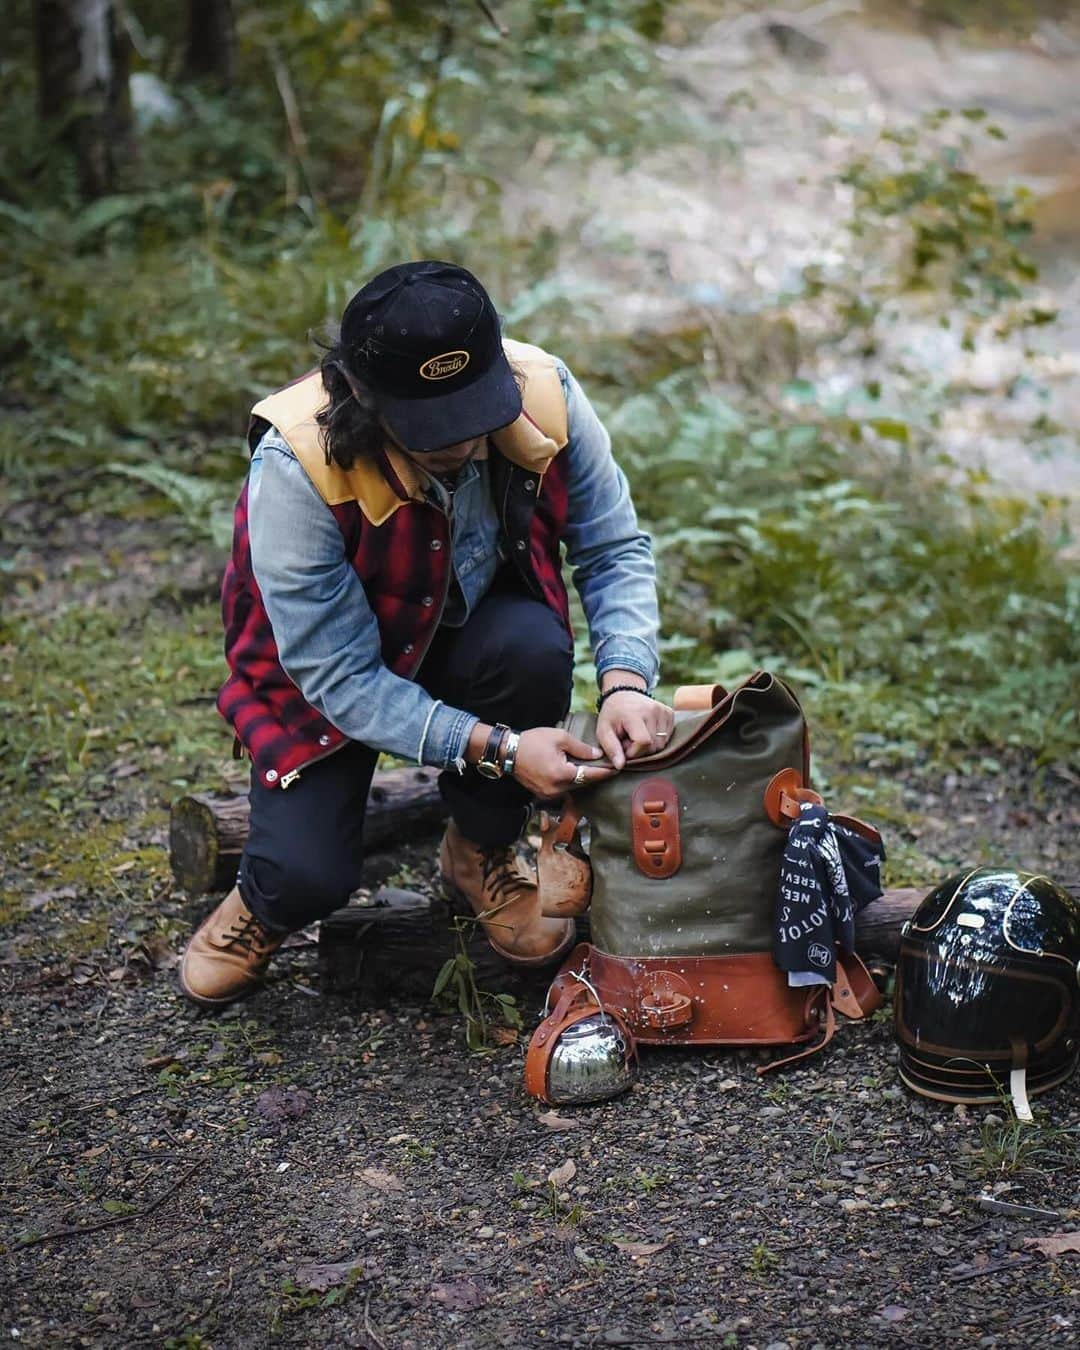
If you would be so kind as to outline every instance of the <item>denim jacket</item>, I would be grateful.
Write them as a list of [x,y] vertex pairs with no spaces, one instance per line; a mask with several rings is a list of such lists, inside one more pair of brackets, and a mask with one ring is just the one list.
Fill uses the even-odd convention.
[[[272,427],[256,446],[249,473],[249,520],[252,566],[273,631],[280,662],[305,699],[349,738],[390,754],[439,767],[461,766],[467,742],[478,717],[432,698],[419,684],[394,674],[382,662],[378,627],[359,578],[346,560],[337,523],[289,446]],[[569,370],[560,362],[558,368],[567,401],[569,503],[565,534],[566,555],[587,621],[598,677],[611,668],[636,672],[653,688],[658,674],[658,613],[654,564],[649,536],[639,528],[627,481],[612,455],[609,435]],[[490,586],[502,556],[499,524],[489,490],[486,461],[474,460],[461,469],[452,501],[432,479],[430,499],[452,514],[453,574],[449,602],[440,622],[461,625]]]

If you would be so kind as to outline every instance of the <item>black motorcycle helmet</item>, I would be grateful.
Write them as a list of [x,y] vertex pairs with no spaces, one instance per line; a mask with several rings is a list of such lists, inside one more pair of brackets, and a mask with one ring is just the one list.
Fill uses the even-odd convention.
[[895,993],[895,1032],[900,1048],[900,1075],[906,1085],[922,1095],[949,1102],[992,1102],[1009,1093],[1019,1118],[1031,1119],[1026,1094],[1045,1091],[1064,1081],[1075,1068],[1080,1050],[1080,903],[1046,877],[981,867],[950,878],[927,896],[902,932]]

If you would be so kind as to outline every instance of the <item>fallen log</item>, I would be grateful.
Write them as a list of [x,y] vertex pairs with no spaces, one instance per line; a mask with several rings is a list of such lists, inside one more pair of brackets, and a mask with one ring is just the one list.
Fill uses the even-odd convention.
[[[353,996],[364,1006],[382,1006],[401,1000],[427,1000],[440,967],[457,949],[455,918],[462,914],[443,902],[419,893],[385,887],[375,893],[370,903],[337,910],[320,924],[318,962],[324,991]],[[924,897],[924,890],[892,889],[866,907],[856,919],[856,950],[868,961],[896,962],[901,928]],[[509,965],[494,952],[477,923],[466,917],[465,946],[474,965],[477,986],[489,993],[540,994],[554,975],[554,967],[537,973]],[[588,915],[577,920],[578,941],[589,941]]]
[[[351,905],[330,915],[319,926],[318,965],[323,992],[348,995],[363,1007],[385,1007],[401,1001],[426,1002],[430,997],[436,976],[447,959],[459,951],[458,920],[462,942],[472,964],[477,988],[486,992],[542,996],[557,967],[536,971],[512,966],[499,957],[470,913],[423,894],[385,886],[375,892],[368,903]],[[579,921],[579,933],[587,940],[588,928]]]
[[866,960],[878,958],[892,964],[897,960],[902,927],[928,893],[929,888],[897,888],[887,890],[876,900],[867,905],[855,918],[855,944],[857,953]]
[[[247,795],[190,794],[176,800],[171,809],[169,839],[170,861],[174,878],[182,889],[192,895],[225,892],[232,887],[249,826],[250,810]],[[447,816],[437,785],[438,770],[418,767],[377,771],[368,798],[364,831],[365,850],[374,853],[436,833]]]

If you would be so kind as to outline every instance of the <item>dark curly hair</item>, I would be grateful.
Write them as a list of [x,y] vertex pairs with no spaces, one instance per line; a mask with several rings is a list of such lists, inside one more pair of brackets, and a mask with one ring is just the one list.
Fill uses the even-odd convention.
[[327,464],[334,463],[344,470],[351,468],[357,459],[366,455],[374,456],[385,443],[386,433],[381,424],[373,393],[368,385],[349,366],[347,349],[338,337],[334,340],[319,342],[323,349],[320,367],[323,384],[328,396],[328,403],[316,415]]

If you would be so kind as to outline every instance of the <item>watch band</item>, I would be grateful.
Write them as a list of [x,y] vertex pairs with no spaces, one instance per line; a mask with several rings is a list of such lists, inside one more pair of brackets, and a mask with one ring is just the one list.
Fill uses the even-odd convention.
[[511,731],[507,724],[497,723],[490,732],[480,759],[475,767],[481,776],[491,779],[497,779],[502,777],[504,772],[499,760],[499,750],[504,736]]
[[512,776],[520,737],[519,733],[511,731],[506,740],[502,763],[503,776]]

